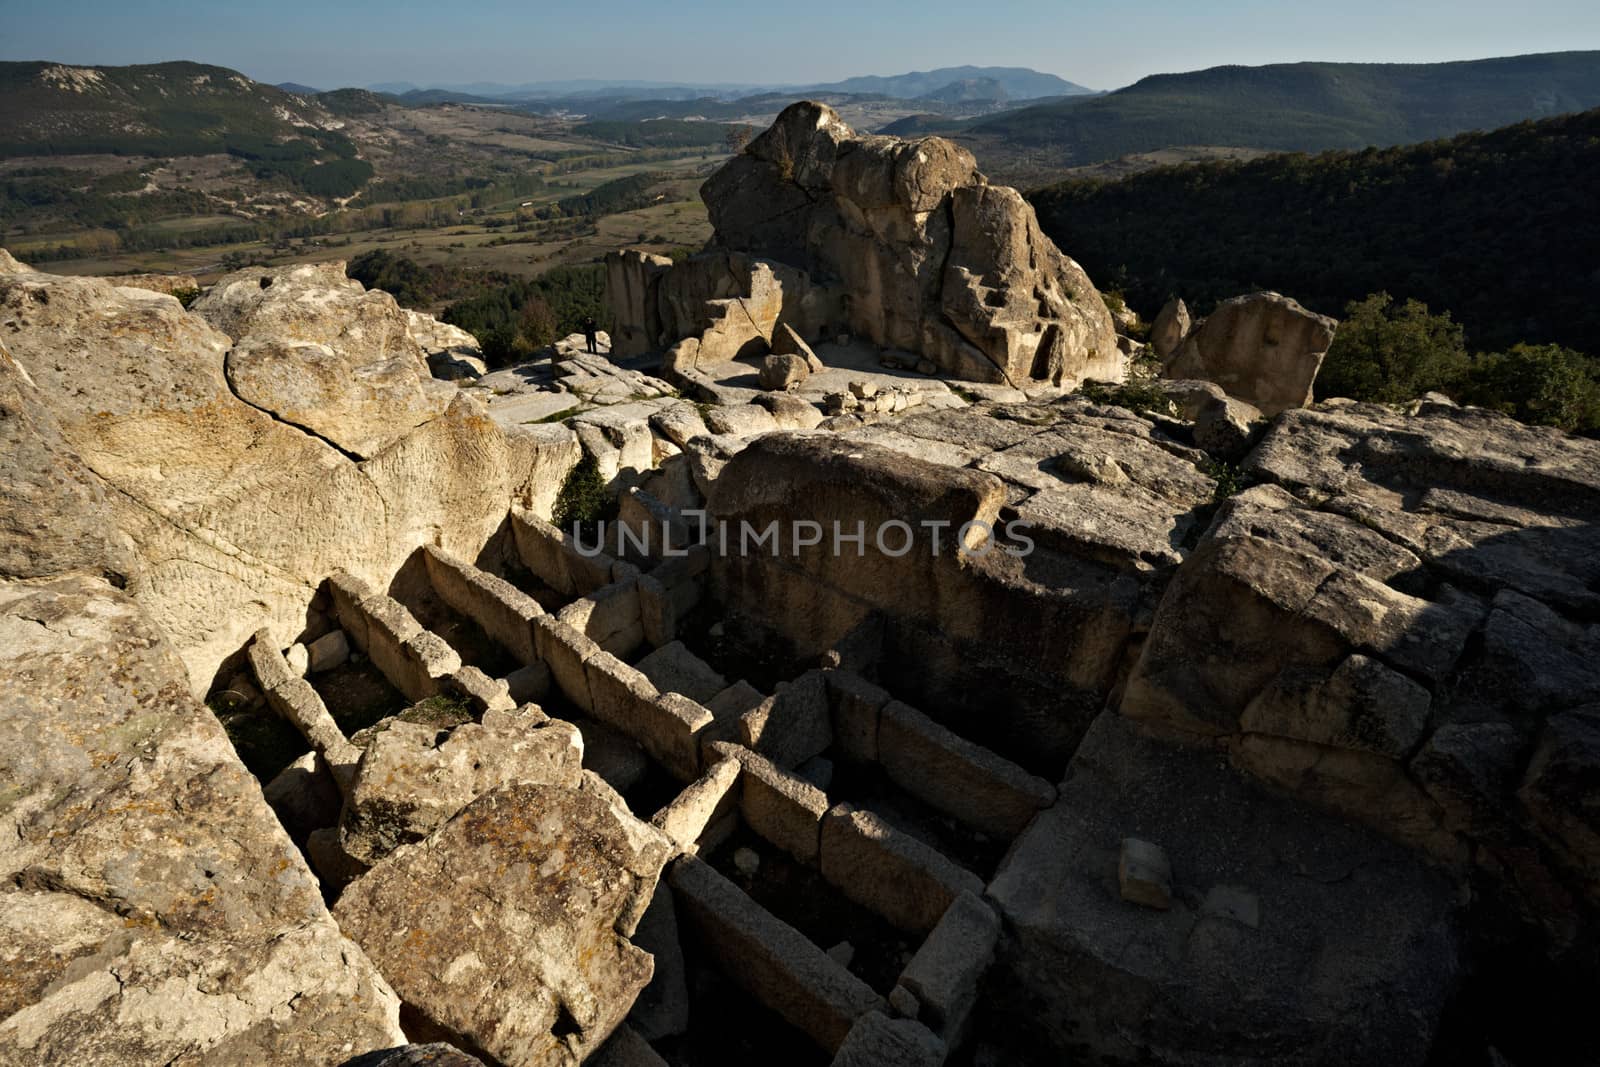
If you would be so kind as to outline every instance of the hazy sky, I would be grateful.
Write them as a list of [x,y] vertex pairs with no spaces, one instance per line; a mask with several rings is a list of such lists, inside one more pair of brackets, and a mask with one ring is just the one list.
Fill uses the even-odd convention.
[[1191,70],[1224,63],[1258,64],[1301,60],[1432,61],[1563,50],[1600,49],[1600,3],[1595,0],[1320,0],[1314,3],[1255,0],[964,0],[960,2],[881,0],[601,0],[534,2],[487,0],[206,0],[0,0],[0,59],[48,59],[87,64],[119,64],[189,58],[235,68],[263,82],[296,81],[323,88],[384,82],[523,82],[575,78],[797,84],[962,64],[1028,66],[1095,88],[1117,88],[1150,73]]

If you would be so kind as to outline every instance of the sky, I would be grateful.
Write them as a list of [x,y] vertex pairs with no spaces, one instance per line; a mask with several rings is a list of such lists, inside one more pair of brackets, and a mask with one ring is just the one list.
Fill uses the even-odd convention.
[[1251,65],[1295,61],[1426,62],[1600,47],[1600,3],[1595,0],[1421,0],[1159,0],[965,0],[961,2],[882,0],[557,0],[250,0],[0,0],[0,60],[46,59],[79,64],[123,64],[185,59],[232,67],[263,83],[298,82],[322,89],[382,82],[506,84],[584,78],[696,83],[801,84],[966,64],[1032,67],[1096,89],[1120,88],[1147,74],[1193,70],[1226,63]]

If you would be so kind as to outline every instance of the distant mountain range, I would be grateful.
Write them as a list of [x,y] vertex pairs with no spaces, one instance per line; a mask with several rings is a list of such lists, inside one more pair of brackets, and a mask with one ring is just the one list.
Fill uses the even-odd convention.
[[199,154],[222,151],[230,146],[297,136],[308,130],[320,133],[332,116],[311,98],[258,83],[231,69],[189,62],[113,67],[86,67],[46,62],[0,62],[0,156],[41,153],[94,152],[164,155]]
[[1023,68],[962,66],[891,76],[862,76],[829,83],[795,84],[703,84],[589,79],[525,83],[518,85],[485,82],[420,86],[405,81],[371,84],[368,89],[407,98],[419,92],[442,93],[494,101],[576,101],[599,98],[674,100],[710,99],[726,101],[768,93],[877,95],[893,99],[916,99],[954,90],[959,85],[980,86],[974,99],[1021,101],[1093,93],[1088,89],[1054,75]]
[[1600,52],[1588,51],[1433,64],[1303,63],[1255,67],[1225,66],[1190,73],[1157,75],[1115,92],[1091,97],[1072,97],[956,123],[920,116],[888,126],[883,132],[906,135],[936,132],[956,136],[984,157],[986,150],[1032,153],[1061,168],[1181,145],[1233,146],[1288,151],[1314,151],[1412,143],[1600,106]]

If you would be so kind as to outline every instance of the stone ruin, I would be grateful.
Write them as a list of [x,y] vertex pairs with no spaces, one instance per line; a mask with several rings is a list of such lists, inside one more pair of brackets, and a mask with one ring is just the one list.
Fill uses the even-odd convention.
[[[1010,243],[986,264],[961,241],[967,203],[1016,204],[947,143],[855,138],[821,107],[799,105],[707,185],[720,243],[678,267],[626,253],[610,262],[616,327],[594,355],[570,338],[521,366],[484,374],[468,340],[323,266],[246,270],[224,278],[190,308],[149,289],[39,273],[0,257],[0,831],[0,1063],[652,1064],[1375,1063],[1583,1061],[1600,944],[1600,445],[1428,397],[1408,411],[1310,397],[1331,326],[1272,293],[1241,299],[1198,324],[1171,308],[1151,338],[1167,369],[1165,409],[1137,411],[1066,389],[1093,367],[1111,320],[1086,279],[1008,207]],[[555,527],[583,478],[604,484],[613,511],[600,530]],[[1021,314],[1020,292],[1068,285],[1073,300]]]

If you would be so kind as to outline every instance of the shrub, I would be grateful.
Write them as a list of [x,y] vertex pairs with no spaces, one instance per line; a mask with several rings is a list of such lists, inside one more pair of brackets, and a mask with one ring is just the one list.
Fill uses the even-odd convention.
[[616,511],[616,502],[609,493],[605,481],[594,458],[586,453],[567,475],[558,493],[551,519],[560,530],[569,531],[576,525],[583,527],[612,517]]
[[1469,365],[1461,327],[1453,321],[1449,313],[1432,314],[1426,305],[1410,298],[1400,305],[1385,291],[1350,303],[1318,377],[1316,394],[1392,404],[1404,403],[1428,391],[1458,393]]
[[1574,431],[1600,431],[1600,376],[1594,362],[1577,351],[1559,346],[1518,344],[1507,352],[1479,356],[1473,363],[1462,392],[1464,401],[1501,411],[1527,423]]

